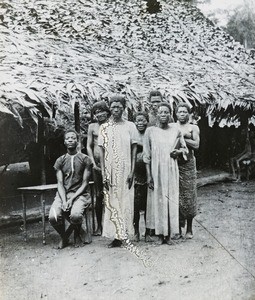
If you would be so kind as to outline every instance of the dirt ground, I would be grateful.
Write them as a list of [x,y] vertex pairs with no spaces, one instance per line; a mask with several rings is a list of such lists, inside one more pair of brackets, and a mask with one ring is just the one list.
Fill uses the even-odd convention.
[[173,246],[166,245],[154,246],[142,241],[136,245],[150,260],[150,266],[145,266],[141,260],[124,248],[107,249],[106,245],[109,241],[101,237],[93,237],[93,243],[80,248],[75,248],[71,245],[62,250],[57,250],[58,236],[47,223],[47,245],[43,246],[41,236],[41,223],[28,224],[28,243],[23,242],[22,228],[17,227],[1,230],[1,258],[0,299],[8,300],[52,299],[159,299],[225,299],[255,299],[255,219],[254,215],[255,207],[255,181],[241,183],[223,183],[199,188],[199,212],[194,223],[194,231],[195,235],[193,240],[184,240]]

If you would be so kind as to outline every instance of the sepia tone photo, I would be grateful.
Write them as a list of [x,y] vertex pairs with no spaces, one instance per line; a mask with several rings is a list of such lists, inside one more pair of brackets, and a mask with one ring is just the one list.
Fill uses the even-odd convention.
[[253,0],[49,0],[5,0],[0,2],[0,61],[0,259],[0,300],[69,299],[106,299],[237,300],[255,299],[255,101],[255,4]]

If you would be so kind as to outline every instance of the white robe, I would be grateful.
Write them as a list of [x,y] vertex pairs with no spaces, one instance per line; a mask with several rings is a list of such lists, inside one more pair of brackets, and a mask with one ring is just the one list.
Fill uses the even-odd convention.
[[151,172],[154,183],[154,190],[148,189],[146,221],[146,227],[150,229],[155,229],[155,235],[173,236],[179,233],[179,174],[177,160],[170,157],[170,152],[173,151],[177,144],[179,139],[181,140],[181,144],[185,145],[185,143],[180,130],[175,123],[170,123],[168,129],[162,129],[158,127],[149,127],[146,131],[144,141],[144,162],[151,165]]

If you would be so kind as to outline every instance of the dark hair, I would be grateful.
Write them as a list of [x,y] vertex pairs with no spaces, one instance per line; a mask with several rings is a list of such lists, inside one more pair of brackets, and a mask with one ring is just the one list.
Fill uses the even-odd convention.
[[106,102],[104,101],[101,101],[94,103],[92,107],[92,114],[96,114],[94,113],[98,110],[108,112],[106,113],[110,114],[110,111],[108,106]]
[[162,97],[161,98],[162,101],[163,99],[161,92],[156,90],[154,90],[150,92],[149,96],[149,100],[151,100],[151,97],[156,96]]
[[147,112],[143,111],[139,111],[134,114],[134,119],[135,121],[137,117],[140,116],[144,116],[148,123],[149,121],[149,116]]
[[171,108],[169,104],[165,102],[162,102],[158,104],[158,108],[162,107],[163,106],[167,107],[168,108],[170,113],[171,113]]
[[117,95],[116,96],[112,96],[109,101],[109,105],[111,108],[111,104],[114,102],[118,102],[121,103],[124,109],[126,108],[126,101],[124,97],[125,96]]
[[64,139],[66,135],[66,134],[71,132],[76,134],[77,140],[79,140],[79,135],[76,130],[72,129],[67,129],[64,134]]
[[179,109],[179,108],[183,107],[187,108],[188,113],[190,114],[191,113],[191,109],[189,105],[187,103],[183,102],[182,102],[178,104],[175,110],[175,113],[177,113]]

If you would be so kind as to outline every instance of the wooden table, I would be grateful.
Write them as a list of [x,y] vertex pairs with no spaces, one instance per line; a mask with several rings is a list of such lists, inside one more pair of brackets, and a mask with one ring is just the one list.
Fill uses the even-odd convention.
[[43,244],[46,244],[45,224],[45,192],[53,190],[57,190],[57,184],[50,184],[48,185],[43,185],[24,187],[18,188],[19,191],[21,191],[22,202],[23,210],[24,233],[24,240],[27,241],[27,234],[26,215],[26,194],[40,195],[41,208],[41,212],[43,229],[43,235],[42,233],[43,239]]
[[[23,210],[24,234],[24,240],[27,241],[27,234],[26,213],[26,194],[28,194],[39,195],[41,204],[41,211],[43,230],[42,236],[43,238],[43,242],[44,246],[46,243],[45,222],[45,192],[51,191],[53,190],[57,190],[57,184],[50,184],[46,185],[39,185],[37,186],[21,187],[17,189],[21,192]],[[92,203],[93,229],[94,230],[95,230],[94,217],[94,200],[93,181],[90,181],[89,183]]]

